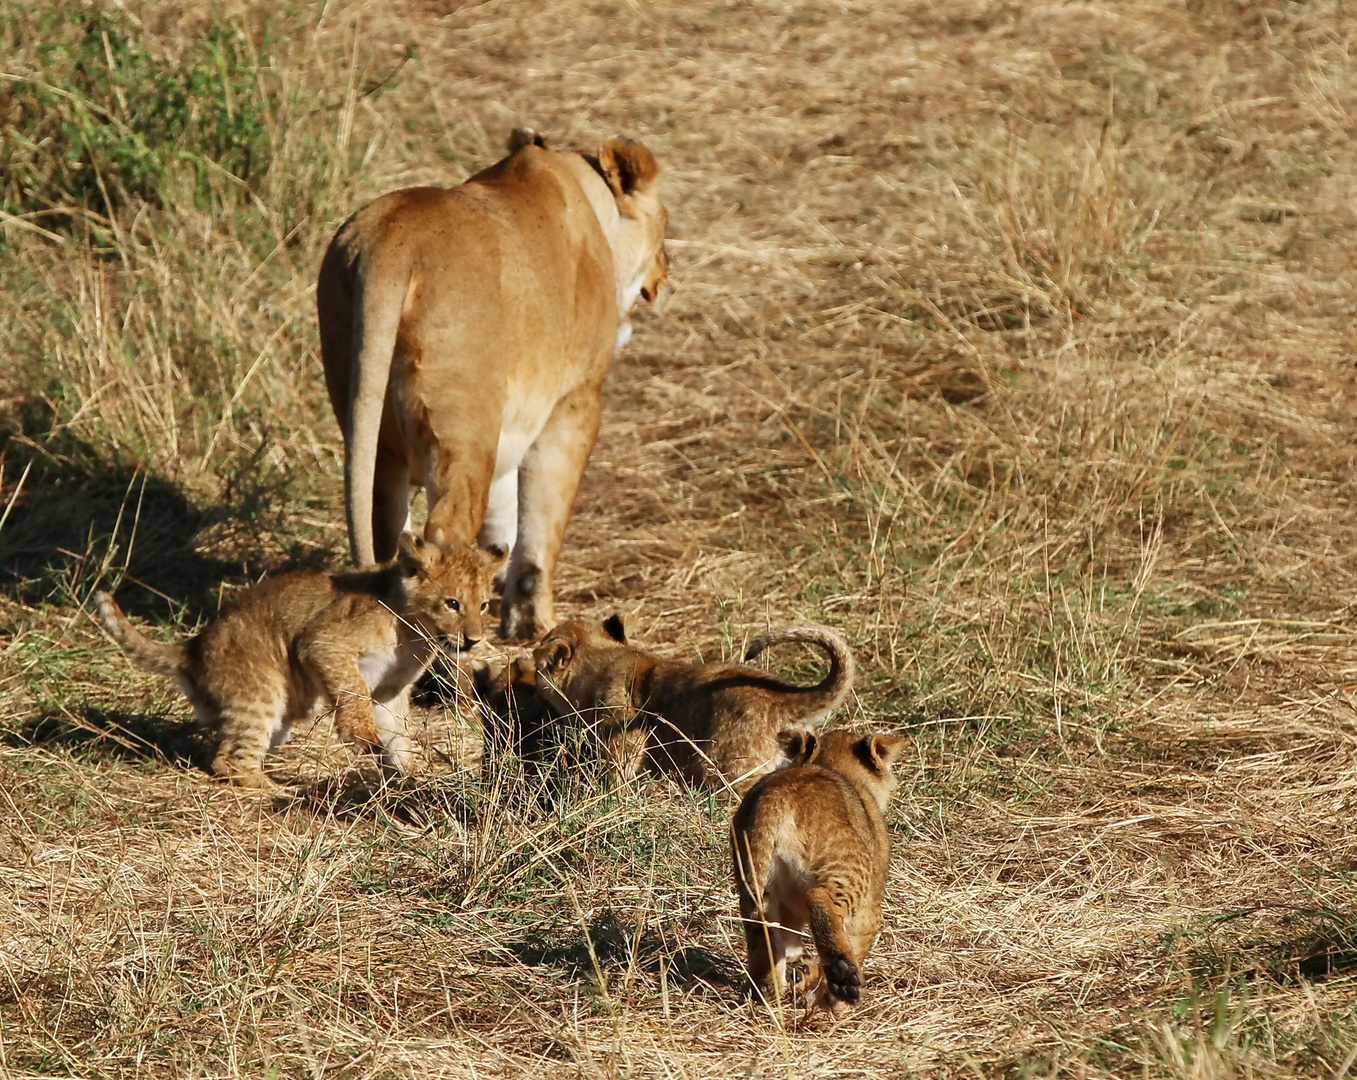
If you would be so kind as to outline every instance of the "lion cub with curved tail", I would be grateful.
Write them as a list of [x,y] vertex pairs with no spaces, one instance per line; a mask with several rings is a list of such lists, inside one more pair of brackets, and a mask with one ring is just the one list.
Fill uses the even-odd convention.
[[662,659],[628,644],[621,617],[613,615],[599,628],[571,620],[556,625],[534,652],[538,696],[555,711],[578,715],[600,739],[624,778],[629,778],[637,763],[629,734],[639,728],[647,732],[643,758],[650,771],[675,774],[690,784],[743,793],[759,776],[773,768],[781,753],[777,734],[787,728],[812,728],[843,702],[851,687],[855,670],[852,655],[841,636],[822,626],[802,626],[766,631],[751,643],[744,658],[751,661],[770,645],[798,641],[818,645],[829,655],[828,675],[816,686],[796,686],[754,668],[735,664],[694,664]]
[[747,793],[731,822],[733,863],[752,984],[770,1003],[786,984],[786,964],[800,959],[807,924],[818,955],[800,986],[807,988],[809,1012],[817,1006],[840,1014],[860,998],[861,964],[880,931],[889,859],[889,840],[883,813],[897,781],[890,770],[904,747],[903,739],[881,735],[859,736],[840,729],[816,735],[796,731],[782,732],[781,741],[790,765],[765,776]]
[[405,533],[395,561],[381,568],[332,574],[318,571],[288,573],[254,586],[196,637],[180,645],[156,642],[139,633],[107,592],[95,594],[101,625],[139,668],[176,679],[194,708],[199,724],[216,728],[220,738],[212,773],[249,787],[272,786],[261,767],[265,754],[288,739],[293,722],[314,718],[321,702],[333,707],[336,728],[348,742],[380,754],[388,767],[404,772],[411,747],[406,730],[410,688],[431,661],[437,638],[447,636],[460,648],[470,648],[482,635],[492,576],[507,560],[504,548],[485,552],[466,544],[433,545]]

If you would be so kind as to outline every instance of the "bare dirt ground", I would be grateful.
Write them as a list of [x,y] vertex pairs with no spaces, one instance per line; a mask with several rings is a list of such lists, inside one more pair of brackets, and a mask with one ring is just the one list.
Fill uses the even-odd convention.
[[[1357,848],[1351,823],[1357,780],[1357,368],[1354,364],[1356,17],[1343,3],[1150,2],[452,3],[413,1],[208,10],[137,9],[150,51],[175,57],[219,18],[258,49],[273,165],[248,198],[135,202],[67,222],[8,210],[0,259],[9,302],[0,563],[8,572],[0,688],[0,1075],[252,1076],[1346,1076],[1357,1060]],[[267,570],[342,556],[342,449],[320,385],[311,292],[320,253],[337,223],[368,198],[401,184],[458,181],[493,160],[517,123],[583,149],[618,131],[644,140],[661,163],[671,226],[672,283],[613,364],[602,430],[568,536],[557,588],[561,615],[623,613],[646,645],[688,659],[734,656],[765,625],[812,619],[843,630],[863,667],[846,723],[911,739],[890,821],[895,847],[886,919],[860,1009],[836,1024],[744,1002],[723,804],[661,785],[602,797],[568,784],[525,804],[514,778],[477,780],[479,737],[452,708],[426,710],[427,774],[374,794],[322,724],[287,748],[278,771],[302,779],[301,797],[263,803],[212,783],[176,692],[128,670],[82,609],[97,579],[122,580],[134,612],[184,634],[232,587]],[[11,4],[12,76],[49,65]],[[813,661],[777,655],[779,669],[810,679]]]

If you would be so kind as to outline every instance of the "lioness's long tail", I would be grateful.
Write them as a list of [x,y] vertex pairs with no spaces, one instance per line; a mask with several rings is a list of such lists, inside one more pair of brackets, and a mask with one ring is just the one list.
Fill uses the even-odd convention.
[[187,664],[186,651],[182,645],[157,642],[148,638],[134,627],[109,593],[100,591],[94,595],[100,622],[106,631],[136,665],[147,671],[173,678],[179,677]]
[[389,267],[375,265],[365,267],[355,282],[351,353],[350,392],[344,473],[346,504],[352,559],[357,566],[371,566],[375,561],[373,533],[373,507],[377,450],[381,422],[403,306],[410,283],[409,266]]
[[756,637],[747,650],[744,660],[749,661],[755,658],[769,646],[785,642],[804,642],[820,646],[829,656],[830,668],[824,680],[814,686],[797,689],[804,703],[805,714],[799,719],[809,725],[817,724],[842,703],[851,688],[855,672],[855,664],[851,651],[842,637],[832,630],[819,625],[806,625],[770,630]]

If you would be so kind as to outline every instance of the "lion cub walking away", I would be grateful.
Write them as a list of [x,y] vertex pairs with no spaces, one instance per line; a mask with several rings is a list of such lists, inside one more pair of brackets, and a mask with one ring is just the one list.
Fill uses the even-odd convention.
[[735,664],[693,664],[663,659],[628,645],[621,617],[611,616],[599,629],[574,620],[557,625],[534,652],[538,695],[557,712],[577,714],[600,739],[622,776],[628,779],[640,762],[628,734],[637,728],[646,731],[643,760],[649,770],[673,774],[694,785],[742,792],[775,765],[780,753],[778,733],[789,728],[811,729],[842,703],[852,686],[854,658],[840,635],[822,626],[802,626],[768,631],[752,641],[745,658],[750,661],[773,643],[808,642],[824,649],[830,660],[829,674],[815,686],[796,686],[754,668]]
[[800,960],[807,924],[818,955],[804,980],[809,1006],[840,1012],[859,1000],[862,962],[882,927],[881,909],[889,862],[889,840],[883,812],[897,781],[890,770],[905,744],[898,738],[880,735],[861,737],[840,729],[817,735],[785,731],[780,738],[790,765],[764,777],[746,794],[731,823],[734,871],[747,947],[750,982],[770,1003],[786,984],[786,962]]
[[404,771],[411,746],[406,730],[410,687],[430,663],[438,637],[448,636],[459,648],[470,648],[482,636],[492,574],[506,562],[503,548],[485,552],[466,544],[433,545],[406,533],[393,563],[373,570],[331,574],[314,570],[285,574],[255,586],[197,636],[181,645],[152,641],[134,627],[108,593],[95,594],[101,624],[138,667],[176,679],[193,706],[199,723],[216,729],[221,738],[211,771],[250,788],[270,786],[261,766],[267,751],[287,741],[294,722],[314,718],[320,703],[333,707],[336,727],[345,740],[380,754],[388,767]]

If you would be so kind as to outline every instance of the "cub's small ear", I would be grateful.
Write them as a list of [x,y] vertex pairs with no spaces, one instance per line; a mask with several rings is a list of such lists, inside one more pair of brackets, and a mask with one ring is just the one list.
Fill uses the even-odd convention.
[[504,566],[509,556],[508,548],[501,544],[494,544],[482,550],[482,559],[489,570],[496,571]]
[[398,544],[397,557],[397,563],[404,577],[415,577],[424,569],[425,561],[424,549],[426,545],[425,541],[409,531],[401,533]]
[[513,129],[508,139],[508,152],[511,154],[526,146],[533,145],[545,149],[546,145],[544,138],[532,128],[524,126]]
[[623,619],[620,614],[613,614],[606,619],[602,625],[605,632],[614,640],[626,645],[626,633]]
[[803,764],[811,758],[816,749],[818,740],[813,733],[795,729],[780,731],[777,738],[783,754],[790,766]]
[[542,643],[534,653],[535,681],[537,675],[554,676],[567,666],[573,655],[573,645],[567,640],[559,638]]
[[613,194],[619,198],[649,191],[657,182],[660,170],[652,154],[642,143],[616,135],[601,146],[597,155],[601,171]]
[[876,770],[882,772],[888,771],[901,755],[905,746],[905,740],[896,736],[874,735],[863,739],[866,756]]

